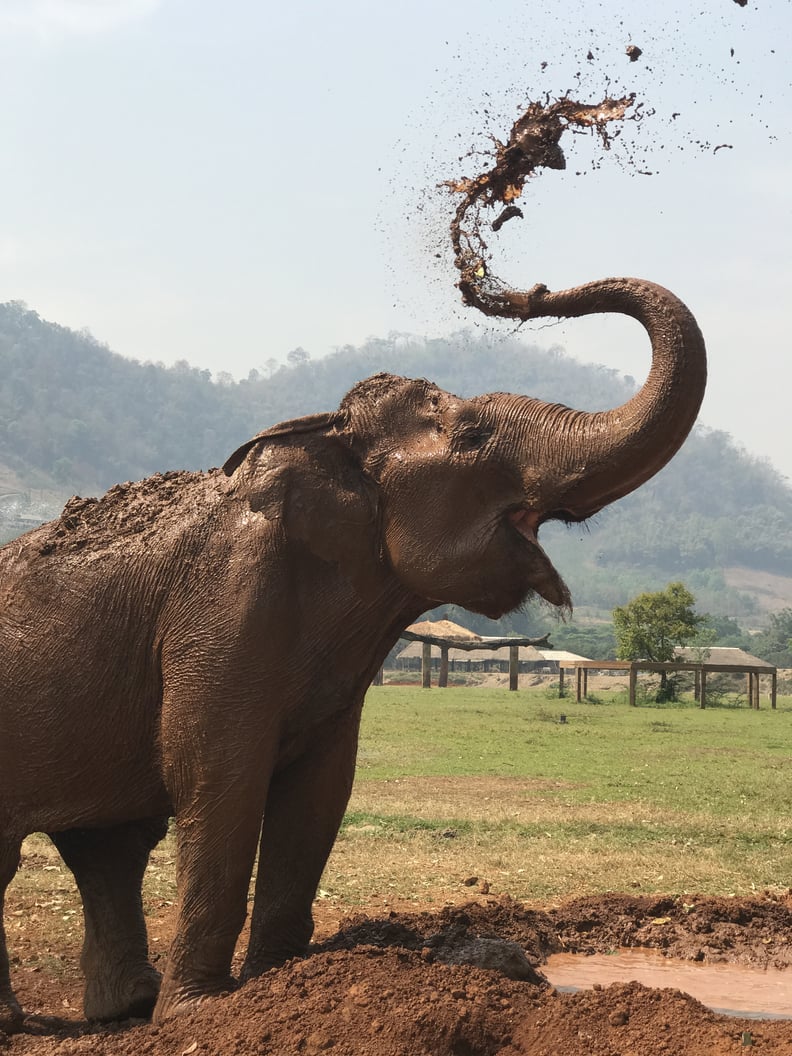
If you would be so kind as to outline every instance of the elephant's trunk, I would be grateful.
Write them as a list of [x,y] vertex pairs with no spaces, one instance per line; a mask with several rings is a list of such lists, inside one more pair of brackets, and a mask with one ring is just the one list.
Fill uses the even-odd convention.
[[605,505],[631,492],[661,469],[679,449],[695,421],[704,394],[706,379],[706,354],[703,338],[696,322],[687,307],[669,291],[651,282],[629,278],[610,278],[555,293],[540,285],[525,293],[509,290],[479,298],[477,289],[462,283],[464,295],[488,314],[523,319],[551,316],[568,317],[615,312],[633,317],[646,328],[652,345],[652,365],[644,386],[633,398],[614,410],[592,413],[576,411],[557,405],[544,405],[544,414],[534,419],[532,459],[538,457],[558,466],[559,488],[548,499],[553,508],[541,511],[544,516],[554,512],[578,520],[591,516]]

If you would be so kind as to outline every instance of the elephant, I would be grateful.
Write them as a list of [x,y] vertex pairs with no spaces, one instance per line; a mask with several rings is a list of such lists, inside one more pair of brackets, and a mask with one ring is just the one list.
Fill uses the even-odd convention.
[[[554,606],[571,606],[569,591],[538,541],[539,526],[550,520],[580,522],[639,486],[672,458],[696,420],[707,377],[704,342],[693,315],[670,291],[641,279],[607,279],[546,296],[543,315],[625,312],[640,320],[652,341],[652,364],[643,387],[620,408],[590,413],[507,392],[461,399],[429,382],[381,373],[355,384],[336,410],[283,422],[246,441],[218,470],[166,473],[111,488],[101,499],[71,498],[59,517],[0,548],[0,900],[18,865],[23,837],[33,832],[48,833],[80,887],[84,917],[84,1015],[98,1021],[150,1015],[159,1022],[239,984],[231,975],[231,959],[245,918],[256,853],[260,853],[242,982],[307,951],[313,929],[312,902],[344,814],[353,782],[360,717],[366,691],[401,632],[423,612],[448,602],[497,619],[536,594]],[[171,820],[176,832],[178,908],[175,934],[162,977],[150,964],[140,885],[150,853]],[[23,1014],[12,989],[5,933],[0,936],[0,1015],[12,1026]]]

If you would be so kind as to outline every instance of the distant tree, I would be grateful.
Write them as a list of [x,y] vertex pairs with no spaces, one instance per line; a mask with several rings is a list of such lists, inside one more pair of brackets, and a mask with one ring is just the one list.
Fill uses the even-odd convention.
[[[641,659],[656,663],[673,661],[676,647],[685,646],[696,640],[708,617],[695,613],[695,596],[680,582],[673,582],[662,591],[642,593],[624,606],[614,609],[613,616],[618,658],[626,660]],[[668,678],[666,672],[662,672],[658,700],[673,699],[673,684]]]
[[742,648],[750,651],[750,643],[748,637],[742,630],[736,620],[727,616],[720,616],[709,614],[708,621],[715,635],[713,643],[720,646]]
[[591,659],[613,659],[616,647],[613,623],[602,623],[583,625],[559,623],[550,629],[550,641],[555,648],[572,652]]
[[695,637],[691,641],[690,646],[692,650],[694,663],[704,663],[709,659],[711,650],[718,640],[718,633],[715,627],[711,626],[700,626]]
[[747,647],[750,652],[768,662],[780,667],[792,667],[792,608],[787,607],[769,615],[767,628],[750,637]]
[[65,484],[71,483],[74,473],[73,465],[70,459],[61,457],[54,462],[52,468],[52,476],[58,483]]
[[310,359],[310,355],[303,347],[298,347],[287,353],[286,359],[291,366],[298,366],[307,363]]

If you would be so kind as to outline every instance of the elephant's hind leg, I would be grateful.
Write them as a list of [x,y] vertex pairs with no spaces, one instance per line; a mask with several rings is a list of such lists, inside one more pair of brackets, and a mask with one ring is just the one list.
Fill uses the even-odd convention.
[[81,963],[85,977],[84,1011],[88,1019],[105,1021],[149,1016],[157,999],[161,977],[148,961],[148,943],[142,907],[141,886],[150,851],[167,832],[167,818],[154,818],[101,829],[76,829],[50,834],[58,850],[75,877],[83,902],[85,934]]
[[15,1026],[23,1018],[23,1014],[12,990],[10,976],[10,966],[3,920],[3,909],[6,889],[17,869],[19,862],[21,841],[0,832],[0,1031]]

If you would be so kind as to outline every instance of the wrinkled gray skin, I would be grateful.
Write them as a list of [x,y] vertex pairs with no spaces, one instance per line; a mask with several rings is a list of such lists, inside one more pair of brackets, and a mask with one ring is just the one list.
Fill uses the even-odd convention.
[[[59,518],[0,549],[0,894],[16,872],[23,836],[36,830],[49,833],[79,883],[85,914],[85,1013],[102,1020],[153,1012],[158,1021],[232,985],[229,962],[246,913],[246,894],[257,849],[261,851],[244,979],[305,951],[312,931],[311,902],[344,812],[353,779],[360,712],[366,689],[402,629],[428,608],[448,601],[497,618],[535,592],[557,606],[569,603],[566,589],[535,538],[547,519],[581,520],[636,487],[671,458],[695,420],[705,382],[704,345],[692,316],[668,291],[637,280],[608,280],[572,291],[574,312],[620,310],[641,319],[653,342],[653,366],[643,391],[621,409],[592,415],[506,393],[461,400],[427,383],[380,374],[354,387],[336,412],[282,424],[249,441],[220,471],[168,475],[117,487],[100,500],[72,500]],[[179,905],[177,930],[162,983],[149,962],[139,886],[150,850],[163,835],[169,815],[177,820]],[[19,1018],[3,935],[0,950],[0,1018]]]

